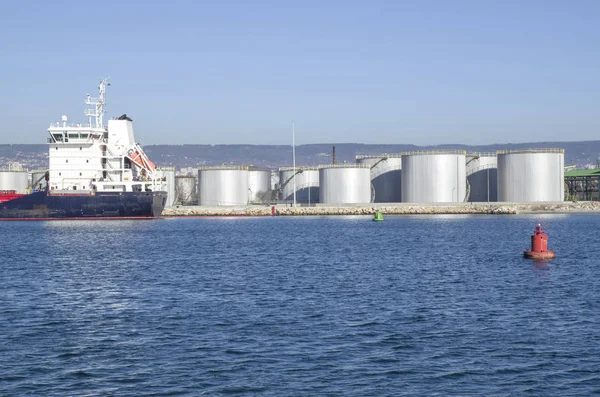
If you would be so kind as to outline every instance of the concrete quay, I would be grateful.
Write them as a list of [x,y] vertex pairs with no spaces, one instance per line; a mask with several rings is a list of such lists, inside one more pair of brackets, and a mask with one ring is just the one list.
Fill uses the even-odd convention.
[[[443,203],[427,204],[405,203],[373,203],[361,205],[317,205],[308,207],[284,205],[282,204],[274,205],[276,216],[295,216],[358,215],[371,215],[378,209],[386,215],[404,215],[479,214],[507,215],[516,214],[539,213],[600,213],[600,202],[557,202],[555,203],[466,203]],[[271,206],[261,205],[250,205],[246,206],[177,206],[165,208],[162,215],[166,217],[238,216],[270,216],[272,212]]]

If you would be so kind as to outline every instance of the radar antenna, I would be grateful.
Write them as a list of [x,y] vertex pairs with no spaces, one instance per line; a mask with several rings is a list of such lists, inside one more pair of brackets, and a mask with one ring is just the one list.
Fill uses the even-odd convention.
[[[98,88],[99,90],[99,95],[97,98],[93,98],[87,93],[86,99],[86,103],[88,106],[84,114],[88,117],[89,126],[94,128],[101,129],[103,128],[103,116],[105,113],[105,101],[106,87],[111,85],[108,82],[109,77],[101,80]],[[95,118],[95,124],[92,123],[92,118]]]

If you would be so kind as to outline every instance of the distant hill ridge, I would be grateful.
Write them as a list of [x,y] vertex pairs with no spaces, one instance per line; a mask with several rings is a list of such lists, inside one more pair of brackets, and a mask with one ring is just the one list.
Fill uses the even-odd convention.
[[[300,145],[296,147],[297,165],[313,166],[332,163],[332,146],[336,146],[336,158],[338,163],[354,162],[356,154],[369,154],[396,153],[408,151],[461,149],[470,152],[493,152],[504,149],[553,148],[565,148],[565,164],[574,164],[580,167],[595,163],[600,154],[600,140],[596,141],[560,142],[538,142],[511,144],[471,145],[453,144],[422,146],[407,144],[370,144],[348,143],[316,144]],[[290,145],[252,145],[242,144],[220,145],[205,145],[187,144],[185,145],[145,145],[144,150],[157,165],[172,165],[178,168],[206,165],[235,164],[253,165],[273,168],[292,165],[292,150]],[[30,169],[47,168],[47,144],[0,144],[0,168],[5,167],[8,163],[17,161]]]

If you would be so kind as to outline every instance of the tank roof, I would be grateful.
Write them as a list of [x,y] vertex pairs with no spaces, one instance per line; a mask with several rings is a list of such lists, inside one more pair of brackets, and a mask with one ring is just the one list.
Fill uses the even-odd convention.
[[248,171],[250,167],[249,166],[239,165],[222,165],[218,166],[201,166],[197,168],[199,171],[210,170],[239,170]]
[[[311,171],[311,170],[315,171],[319,169],[318,167],[310,166],[304,166],[300,167],[296,167],[295,170],[298,171],[300,170],[305,171]],[[287,167],[280,167],[278,170],[278,171],[283,172],[290,171],[294,171],[294,167],[290,167],[286,166]]]
[[248,166],[248,171],[258,171],[271,172],[271,169],[265,167],[255,166]]
[[467,154],[467,157],[496,157],[497,155],[496,153],[490,152],[473,152]]
[[515,149],[499,150],[495,153],[500,154],[510,154],[531,153],[555,153],[564,154],[564,149],[560,148],[544,148],[542,149]]
[[319,169],[338,168],[365,168],[370,169],[371,165],[370,164],[350,163],[345,163],[343,164],[337,164],[319,165],[318,167]]
[[399,153],[384,153],[382,154],[358,154],[355,156],[356,160],[364,159],[381,158],[401,158],[403,154]]
[[427,150],[423,151],[414,151],[402,152],[401,154],[402,156],[415,155],[446,155],[451,154],[462,155],[466,155],[466,151],[464,150]]

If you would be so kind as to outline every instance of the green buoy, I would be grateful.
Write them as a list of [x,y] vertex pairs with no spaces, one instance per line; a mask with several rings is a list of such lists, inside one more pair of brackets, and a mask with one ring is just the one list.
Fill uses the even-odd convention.
[[377,210],[374,215],[372,220],[375,221],[383,221],[383,213],[382,215],[381,211]]

